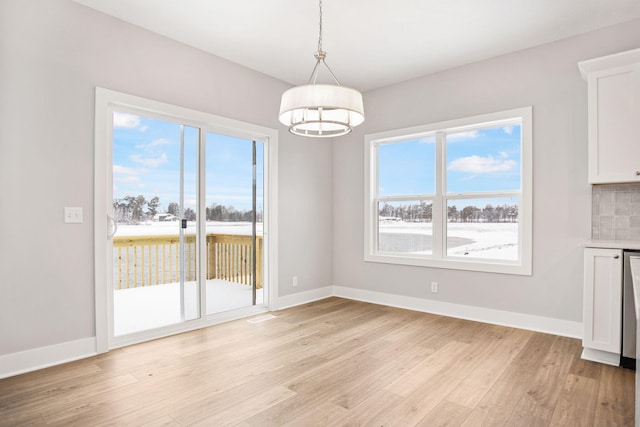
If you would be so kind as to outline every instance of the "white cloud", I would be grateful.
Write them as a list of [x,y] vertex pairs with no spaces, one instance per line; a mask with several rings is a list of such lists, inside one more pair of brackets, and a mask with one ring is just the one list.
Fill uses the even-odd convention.
[[491,156],[485,157],[474,155],[473,156],[465,157],[457,159],[448,164],[447,170],[477,174],[482,173],[501,172],[513,169],[518,164],[514,161],[505,158],[501,159],[496,159]]
[[131,160],[142,165],[146,167],[154,168],[159,166],[168,162],[168,158],[166,154],[167,153],[163,153],[159,156],[154,158],[144,158],[139,154],[134,154],[130,156]]
[[134,129],[140,127],[140,117],[132,114],[119,112],[114,112],[113,119],[113,128],[121,128]]
[[117,182],[123,183],[127,183],[140,182],[140,176],[128,175],[126,176],[117,176],[113,179]]
[[115,164],[113,166],[113,173],[115,174],[130,175],[136,175],[140,172],[136,169],[135,169]]
[[513,131],[514,127],[513,125],[508,125],[510,126],[505,126],[502,128],[505,133],[511,135]]
[[473,130],[469,131],[455,133],[447,134],[447,141],[454,141],[459,140],[474,139],[478,137],[479,135],[479,131],[477,130]]
[[431,144],[435,143],[436,139],[435,136],[428,136],[426,137],[425,137],[418,139],[418,143],[421,144]]
[[171,141],[167,139],[160,138],[153,141],[147,144],[139,144],[135,147],[140,149],[142,148],[147,149],[160,146],[172,144],[172,141]]
[[133,183],[140,182],[140,178],[139,175],[141,171],[140,169],[136,169],[114,164],[113,167],[113,176],[114,182],[123,183]]
[[138,169],[131,168],[119,165],[114,164],[113,166],[114,182],[127,183],[140,182],[140,178],[139,175],[141,171]]

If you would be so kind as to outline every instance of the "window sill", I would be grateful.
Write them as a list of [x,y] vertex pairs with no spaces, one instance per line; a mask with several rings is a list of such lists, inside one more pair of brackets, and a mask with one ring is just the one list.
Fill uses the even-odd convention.
[[469,260],[454,258],[441,259],[427,258],[420,256],[401,256],[386,254],[365,254],[364,258],[365,262],[371,262],[393,264],[425,267],[494,273],[531,276],[532,272],[531,263],[525,264],[513,262],[494,260],[481,260],[477,259]]

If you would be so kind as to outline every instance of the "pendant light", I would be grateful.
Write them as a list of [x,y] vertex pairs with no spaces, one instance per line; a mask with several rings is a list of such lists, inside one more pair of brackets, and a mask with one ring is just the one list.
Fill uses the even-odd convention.
[[[354,89],[342,86],[331,70],[325,62],[326,54],[322,49],[322,0],[319,0],[319,34],[318,49],[315,53],[316,63],[307,84],[294,87],[284,92],[282,96],[279,117],[279,121],[288,127],[290,132],[296,135],[311,137],[334,137],[348,134],[352,128],[361,124],[364,120],[364,112],[362,96],[360,92]],[[336,84],[316,84],[321,63],[328,71]]]

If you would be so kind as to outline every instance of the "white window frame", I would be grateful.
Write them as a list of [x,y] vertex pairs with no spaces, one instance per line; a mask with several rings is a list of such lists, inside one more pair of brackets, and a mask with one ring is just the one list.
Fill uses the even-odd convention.
[[[533,182],[532,117],[532,106],[407,128],[365,135],[364,142],[365,153],[364,260],[368,262],[374,262],[509,274],[524,275],[532,275],[532,186]],[[492,127],[514,120],[521,120],[521,191],[498,191],[494,192],[445,194],[446,164],[443,131],[448,133],[483,127]],[[451,257],[446,255],[447,209],[446,199],[484,198],[502,196],[519,196],[518,229],[518,259],[514,261],[488,259]],[[378,168],[377,145],[436,135],[435,180],[435,194],[432,198],[424,195],[416,196],[378,196]],[[378,252],[378,201],[399,201],[432,200],[433,225],[433,255],[417,255],[382,253]]]

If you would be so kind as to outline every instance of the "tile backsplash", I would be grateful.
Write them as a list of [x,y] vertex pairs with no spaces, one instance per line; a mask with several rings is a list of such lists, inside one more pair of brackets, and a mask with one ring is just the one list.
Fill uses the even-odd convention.
[[592,240],[633,240],[640,241],[640,183],[626,184],[592,185]]

